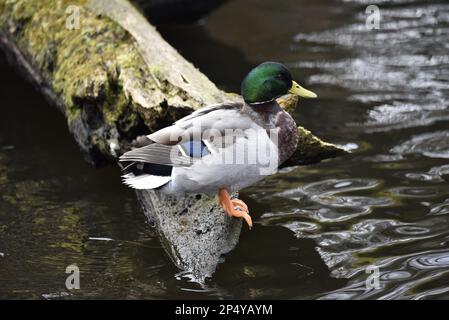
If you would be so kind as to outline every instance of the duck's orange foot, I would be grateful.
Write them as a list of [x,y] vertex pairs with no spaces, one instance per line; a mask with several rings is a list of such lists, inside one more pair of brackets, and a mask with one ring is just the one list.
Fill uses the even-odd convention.
[[252,220],[249,214],[248,207],[242,200],[238,199],[231,199],[228,190],[225,188],[220,188],[218,192],[218,199],[219,203],[223,208],[224,210],[229,216],[243,218],[251,230],[252,224]]

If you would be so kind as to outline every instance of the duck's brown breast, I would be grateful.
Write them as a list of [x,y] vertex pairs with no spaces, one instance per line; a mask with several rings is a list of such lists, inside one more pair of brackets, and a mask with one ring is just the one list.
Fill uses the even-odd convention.
[[296,151],[299,138],[297,126],[293,118],[288,113],[281,109],[276,116],[275,124],[278,129],[278,138],[279,160],[279,164],[281,164],[285,161],[292,156],[292,154]]
[[269,131],[274,129],[277,130],[277,141],[279,153],[279,164],[280,164],[287,160],[296,150],[299,138],[298,133],[297,126],[293,118],[279,106],[275,100],[264,105],[250,106],[245,104],[242,109],[242,113],[250,117],[255,122],[266,129],[268,135],[272,137]]

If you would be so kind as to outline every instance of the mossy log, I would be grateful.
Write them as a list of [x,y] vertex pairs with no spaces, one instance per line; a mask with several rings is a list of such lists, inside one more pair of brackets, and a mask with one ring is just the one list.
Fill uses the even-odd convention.
[[[125,0],[29,0],[0,0],[0,42],[10,58],[51,102],[57,106],[67,119],[68,127],[88,160],[95,165],[117,162],[117,157],[131,147],[132,142],[137,136],[150,133],[163,127],[199,108],[207,105],[241,98],[237,95],[226,93],[220,90],[204,75],[172,48],[131,4]],[[241,221],[229,218],[217,205],[213,196],[197,195],[181,199],[156,193],[152,191],[138,191],[137,195],[149,220],[153,222],[168,253],[178,267],[192,274],[195,279],[201,281],[213,274],[222,254],[230,251],[237,243],[241,228]],[[323,142],[304,129],[299,128],[302,137],[298,149],[289,165],[316,162],[345,152],[341,148]],[[285,105],[293,105],[287,100]]]

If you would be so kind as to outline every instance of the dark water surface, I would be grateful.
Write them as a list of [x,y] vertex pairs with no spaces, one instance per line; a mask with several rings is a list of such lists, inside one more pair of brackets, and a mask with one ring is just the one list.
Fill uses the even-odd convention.
[[[85,163],[67,129],[63,117],[0,60],[0,298],[319,298],[326,299],[369,298],[426,299],[449,298],[449,4],[445,1],[370,1],[358,0],[282,1],[233,0],[196,25],[163,26],[159,29],[168,40],[222,88],[236,91],[244,74],[255,64],[265,60],[277,60],[289,65],[297,79],[319,95],[319,99],[302,101],[295,115],[298,122],[323,138],[353,149],[353,155],[310,166],[290,169],[243,191],[242,198],[249,204],[256,225],[253,231],[243,230],[239,244],[220,267],[214,278],[202,287],[179,275],[148,226],[132,191],[121,185],[118,169],[112,167],[96,170]],[[65,288],[65,267],[75,262],[81,269],[81,290],[69,293]],[[379,31],[365,28],[365,6],[378,3],[382,19]],[[380,289],[366,289],[366,266],[379,266]]]

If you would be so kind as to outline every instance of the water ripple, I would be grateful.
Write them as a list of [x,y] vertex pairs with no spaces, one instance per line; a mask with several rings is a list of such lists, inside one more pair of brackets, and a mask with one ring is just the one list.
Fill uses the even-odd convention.
[[418,186],[402,186],[400,187],[396,187],[389,190],[394,196],[405,198],[430,198],[439,196],[447,191],[436,187]]
[[[302,204],[299,209],[294,202],[290,205],[291,211],[284,211],[280,213],[267,213],[262,216],[264,223],[275,223],[282,221],[286,218],[290,220],[296,218],[308,218],[317,223],[336,223],[350,220],[370,213],[374,207],[391,206],[393,202],[392,198],[382,197],[347,195],[341,193],[355,192],[377,188],[381,184],[380,181],[373,179],[331,179],[305,184],[304,186],[295,188],[274,194],[277,197],[286,198]],[[302,231],[310,232],[310,228],[306,230],[299,228],[297,224],[294,224],[294,230],[299,237]],[[293,225],[288,223],[287,227],[289,228]],[[315,226],[314,230],[319,229]]]
[[[345,127],[335,121],[336,131],[368,133],[377,150],[362,157],[365,164],[376,170],[374,177],[384,177],[386,188],[378,179],[358,179],[353,176],[363,176],[363,168],[348,168],[347,179],[331,179],[310,183],[277,196],[295,201],[301,206],[288,211],[291,215],[283,220],[272,220],[292,230],[297,236],[314,239],[319,253],[334,277],[343,277],[350,280],[343,288],[322,295],[320,299],[420,299],[449,297],[449,252],[447,248],[449,236],[449,200],[447,196],[447,178],[449,165],[435,159],[449,159],[449,132],[444,124],[449,120],[449,57],[447,53],[449,46],[449,4],[430,1],[399,0],[390,5],[392,1],[344,0],[355,3],[357,12],[355,18],[342,26],[311,33],[297,33],[292,50],[300,52],[307,51],[293,67],[310,70],[309,83],[328,84],[331,94],[339,93],[353,107],[341,106],[342,111],[354,114],[357,106],[366,108],[364,117],[345,117]],[[382,18],[380,30],[368,30],[365,25],[366,16],[364,9],[367,4],[386,4],[381,9]],[[372,265],[380,267],[380,289],[368,289],[366,267]],[[409,129],[433,125],[426,132]]]
[[449,267],[449,252],[443,252],[441,253],[427,254],[423,256],[419,256],[415,258],[413,258],[408,261],[408,265],[415,268],[420,269],[432,269],[444,267]]
[[381,183],[377,180],[371,179],[331,179],[308,184],[301,189],[305,194],[314,195],[330,195],[349,191],[369,189],[377,187]]
[[[387,131],[428,125],[438,121],[449,120],[449,110],[447,106],[449,102],[448,88],[449,74],[444,71],[449,63],[449,58],[447,54],[449,5],[445,4],[424,5],[418,2],[403,0],[409,6],[402,6],[383,8],[380,29],[374,31],[365,27],[366,15],[362,7],[354,23],[337,28],[313,33],[300,33],[295,36],[296,49],[300,51],[308,47],[312,51],[321,53],[322,60],[303,60],[297,63],[295,67],[319,70],[310,77],[309,82],[345,88],[350,93],[349,100],[369,104],[371,108],[367,112],[365,121],[348,124],[366,132]],[[384,1],[370,1],[358,0],[357,3],[383,3]],[[336,47],[344,53],[340,59],[334,52]],[[416,45],[418,40],[420,45]]]
[[408,173],[407,172],[406,177],[412,180],[426,181],[431,182],[443,182],[447,181],[442,177],[449,174],[449,165],[441,165],[443,166],[432,167],[429,171],[421,173]]
[[418,135],[414,136],[409,140],[391,149],[391,152],[397,154],[420,154],[432,158],[442,158],[449,159],[449,131],[447,130],[445,131],[440,131]]
[[430,214],[435,215],[444,215],[449,214],[449,199],[446,199],[443,203],[437,204],[432,205],[429,211]]
[[368,275],[363,268],[359,269],[350,282],[345,287],[323,295],[320,299],[331,299],[349,297],[356,299],[422,299],[431,297],[434,298],[449,292],[449,287],[439,285],[436,284],[447,281],[449,274],[449,253],[446,249],[438,252],[431,252],[427,251],[414,254],[385,259],[386,260],[375,263],[380,272],[380,289],[371,289],[367,287],[366,282]]

